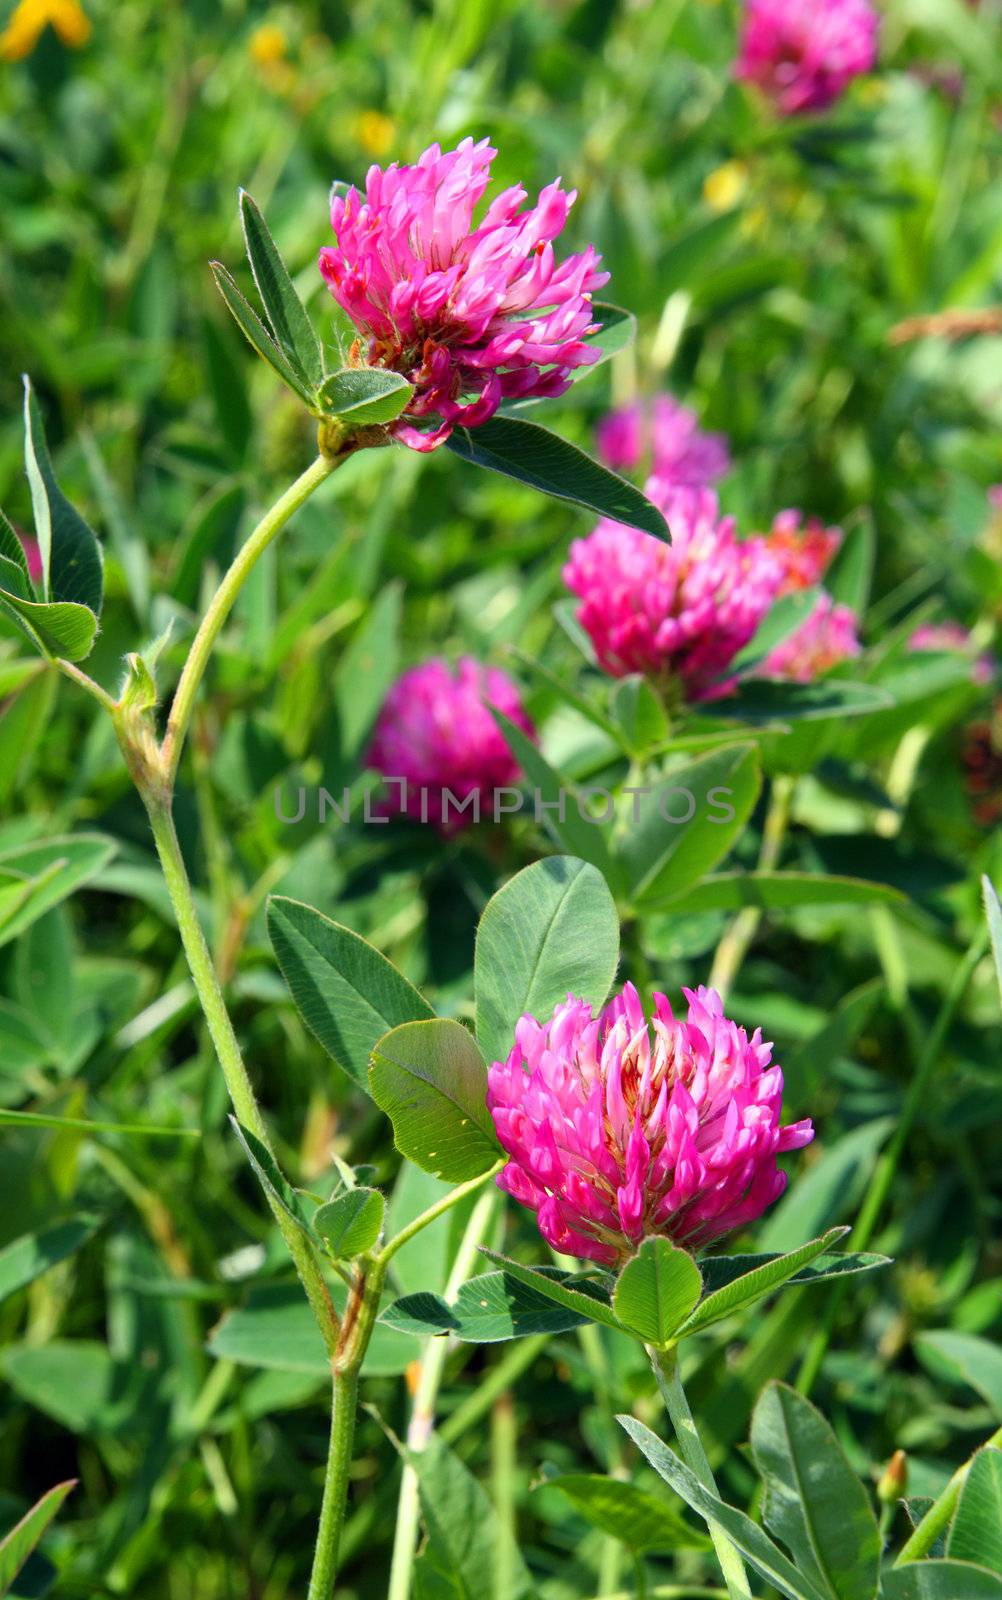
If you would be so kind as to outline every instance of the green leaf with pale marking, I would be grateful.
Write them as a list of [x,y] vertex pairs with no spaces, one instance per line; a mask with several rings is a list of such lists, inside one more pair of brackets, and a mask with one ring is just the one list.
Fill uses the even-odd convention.
[[[475,1276],[462,1285],[451,1307],[441,1296],[424,1291],[406,1295],[389,1306],[379,1320],[401,1331],[420,1336],[447,1334],[469,1343],[491,1343],[540,1334],[559,1334],[579,1327],[594,1319],[561,1305],[528,1284],[501,1270]],[[568,1275],[557,1268],[543,1268],[540,1275],[563,1283]]]
[[948,1554],[951,1559],[971,1561],[985,1567],[1002,1577],[1002,1450],[984,1447],[975,1454],[963,1484],[949,1537]]
[[350,929],[326,917],[308,905],[282,896],[271,896],[267,909],[267,926],[276,958],[302,1020],[337,1064],[368,1094],[368,1062],[374,1046],[383,1035],[401,1023],[432,1018],[434,1012],[420,994],[376,948]]
[[810,1402],[787,1385],[770,1382],[755,1406],[751,1429],[752,1454],[765,1488],[763,1511],[765,1524],[790,1552],[801,1572],[809,1576],[828,1600],[875,1600],[882,1544],[873,1510],[863,1485],[849,1465],[830,1426]]
[[477,1038],[487,1062],[504,1061],[513,1047],[515,1026],[524,1013],[545,1021],[569,993],[589,1002],[596,1013],[608,996],[619,959],[619,923],[611,893],[601,873],[593,866],[566,855],[537,861],[511,878],[489,901],[477,929],[474,969]]
[[466,461],[501,474],[554,497],[577,504],[594,513],[643,530],[663,540],[670,537],[664,516],[636,487],[604,467],[569,442],[537,424],[509,416],[496,415],[487,422],[471,429],[457,427],[445,446]]
[[456,1184],[477,1177],[496,1162],[501,1152],[487,1104],[487,1070],[474,1038],[460,1023],[451,1020],[436,1019],[406,1023],[389,1031],[375,1045],[368,1071],[371,1096],[391,1120],[397,1150],[424,1170]]
[[63,494],[56,479],[49,454],[41,414],[29,380],[24,377],[25,460],[43,569],[42,594],[45,602],[64,602],[85,609],[99,619],[103,600],[103,560],[101,548],[91,528]]
[[815,1259],[826,1252],[850,1230],[843,1226],[832,1229],[789,1254],[774,1257],[749,1271],[731,1279],[721,1287],[706,1295],[681,1329],[686,1334],[700,1330],[753,1304],[788,1281]]
[[894,705],[893,695],[874,685],[829,677],[806,684],[766,679],[748,680],[731,695],[714,704],[719,715],[736,717],[749,723],[762,724],[861,716],[888,709]]
[[347,1260],[371,1250],[378,1241],[382,1227],[385,1204],[382,1194],[377,1190],[361,1187],[348,1190],[318,1208],[313,1218],[313,1227],[335,1260]]
[[47,1492],[0,1542],[0,1597],[8,1595],[15,1580],[47,1528],[59,1511],[66,1498],[75,1487],[78,1480],[71,1479],[57,1485]]
[[631,1337],[638,1337],[629,1330],[624,1330],[612,1308],[609,1291],[600,1285],[579,1274],[556,1272],[528,1267],[489,1249],[481,1247],[481,1253],[499,1266],[506,1275],[527,1286],[543,1297],[588,1320],[629,1332]]
[[[790,1285],[804,1285],[828,1281],[834,1278],[857,1274],[890,1265],[893,1258],[874,1253],[842,1253],[834,1252],[816,1256],[784,1282]],[[753,1272],[783,1259],[781,1255],[774,1253],[748,1254],[704,1258],[699,1264],[703,1278],[705,1295],[710,1295]]]
[[52,659],[60,657],[72,662],[82,661],[90,654],[98,631],[98,618],[87,606],[65,601],[42,602],[29,600],[5,590],[0,590],[0,607],[39,650]]
[[247,254],[256,285],[275,340],[292,368],[310,390],[315,390],[323,378],[323,356],[320,342],[260,211],[250,195],[240,190],[241,219]]
[[404,411],[413,393],[412,385],[400,374],[382,367],[343,368],[325,378],[318,392],[318,401],[324,414],[336,417],[350,427],[390,423]]
[[700,1297],[702,1282],[699,1270],[691,1255],[665,1238],[653,1237],[643,1240],[636,1254],[622,1268],[613,1295],[613,1308],[620,1323],[642,1338],[647,1343],[663,1349],[689,1316]]

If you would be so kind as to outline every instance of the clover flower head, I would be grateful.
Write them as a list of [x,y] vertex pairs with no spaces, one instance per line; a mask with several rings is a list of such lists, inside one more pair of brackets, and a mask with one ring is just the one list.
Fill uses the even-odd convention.
[[543,1023],[527,1014],[517,1023],[514,1046],[506,1061],[489,1068],[488,1103],[501,1144],[510,1158],[496,1182],[517,1201],[535,1211],[541,1234],[556,1251],[613,1266],[631,1254],[645,1236],[663,1235],[689,1250],[697,1251],[753,1220],[784,1191],[786,1176],[777,1166],[776,1155],[807,1145],[814,1135],[810,1120],[781,1127],[782,1075],[758,1029],[752,1036],[724,1016],[721,999],[713,989],[684,990],[688,1016],[676,1017],[665,995],[656,993],[649,1017],[633,984],[629,985],[594,1018],[590,1004],[571,995]]
[[959,653],[972,657],[971,676],[973,683],[984,684],[991,682],[995,673],[995,657],[989,652],[983,652],[975,656],[971,632],[960,624],[951,620],[937,623],[923,623],[913,631],[908,640],[908,649],[912,652],[928,652]]
[[595,330],[591,294],[608,280],[592,245],[558,263],[553,242],[563,228],[576,192],[563,190],[558,179],[543,189],[535,206],[523,210],[527,192],[517,184],[497,195],[475,226],[472,214],[486,191],[494,151],[487,140],[465,139],[447,154],[433,144],[411,166],[370,167],[363,196],[353,187],[331,198],[331,221],[337,245],[321,250],[319,266],[332,294],[359,330],[366,362],[402,373],[414,386],[414,395],[391,431],[412,448],[426,452],[445,442],[455,426],[474,427],[490,419],[504,398],[554,396],[565,391],[574,369],[597,361],[599,352],[583,340]]
[[869,0],[746,0],[735,76],[758,84],[782,116],[825,110],[841,96],[852,79],[873,69],[877,51],[878,14]]
[[710,489],[666,489],[652,477],[644,490],[664,511],[672,531],[672,544],[604,519],[588,537],[573,542],[563,574],[565,584],[581,601],[576,617],[591,639],[602,668],[616,677],[638,672],[657,678],[678,680],[688,700],[716,699],[733,685],[718,680],[735,656],[750,641],[777,594],[783,571],[761,538],[738,541],[733,517],[720,517],[718,498]]
[[758,675],[806,683],[827,672],[844,661],[859,656],[863,651],[857,632],[857,617],[852,608],[836,602],[828,593],[821,593],[810,613],[794,632],[774,647],[761,664]]
[[[365,762],[388,779],[401,781],[399,810],[414,820],[433,823],[441,832],[454,833],[479,816],[481,803],[490,803],[495,790],[517,782],[520,770],[487,706],[494,706],[532,738],[535,731],[523,708],[517,687],[504,672],[464,656],[453,669],[445,660],[436,657],[406,671],[391,688],[379,713]],[[465,801],[471,802],[465,811],[458,808]]]
[[731,463],[725,435],[700,431],[696,413],[668,394],[659,394],[649,404],[638,400],[610,412],[599,425],[597,432],[598,453],[603,461],[616,471],[635,470],[645,455],[650,454],[652,474],[665,490],[677,487],[707,487],[724,475]]
[[844,532],[837,526],[826,527],[817,517],[806,517],[798,509],[786,509],[775,516],[766,539],[769,550],[782,565],[784,574],[780,591],[781,595],[812,587],[819,582],[842,542]]

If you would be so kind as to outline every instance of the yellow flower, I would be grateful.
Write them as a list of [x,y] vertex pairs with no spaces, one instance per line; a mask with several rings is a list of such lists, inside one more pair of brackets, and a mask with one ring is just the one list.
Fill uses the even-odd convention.
[[284,60],[287,48],[287,41],[281,28],[273,24],[262,24],[250,35],[249,46],[250,54],[255,63],[264,68],[274,66]]
[[0,35],[0,58],[10,61],[22,60],[32,53],[46,27],[51,26],[65,46],[76,49],[82,47],[90,37],[91,25],[78,0],[19,0],[6,28]]
[[392,146],[396,133],[395,121],[383,112],[371,109],[360,113],[356,120],[355,129],[359,142],[366,153],[376,157],[384,156]]
[[720,213],[730,210],[742,199],[748,188],[748,170],[746,164],[737,160],[732,160],[723,164],[706,177],[703,187],[703,198],[711,210]]

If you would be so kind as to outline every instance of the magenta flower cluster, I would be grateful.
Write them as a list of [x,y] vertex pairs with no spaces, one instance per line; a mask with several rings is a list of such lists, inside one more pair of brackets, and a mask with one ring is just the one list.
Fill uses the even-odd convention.
[[473,795],[489,805],[495,790],[516,783],[521,772],[489,710],[492,705],[532,738],[535,731],[523,708],[518,688],[504,672],[463,656],[454,669],[443,659],[433,658],[405,672],[392,686],[381,708],[366,757],[367,764],[388,779],[403,781],[396,809],[414,820],[431,822],[445,832],[455,832],[473,820],[469,811],[460,812],[456,804]]
[[631,1254],[646,1235],[662,1235],[695,1252],[755,1219],[784,1191],[786,1176],[777,1166],[776,1155],[807,1145],[814,1135],[810,1120],[781,1127],[782,1071],[771,1063],[771,1046],[727,1019],[715,990],[683,990],[688,1003],[687,1018],[676,1017],[665,995],[655,993],[653,1016],[648,1020],[635,987],[630,984],[595,1018],[588,1003],[570,996],[545,1023],[523,1015],[509,1059],[490,1067],[488,1101],[498,1136],[510,1159],[496,1182],[517,1201],[536,1212],[541,1235],[560,1252],[612,1266]]
[[[843,662],[863,653],[857,632],[858,620],[853,610],[822,591],[809,615],[793,633],[779,643],[767,656],[757,671],[761,676],[807,683]],[[826,527],[818,518],[805,518],[799,510],[789,509],[777,514],[765,542],[783,570],[778,597],[813,587],[820,582],[843,537],[840,527]]]
[[734,70],[738,78],[755,83],[768,97],[782,116],[825,110],[838,99],[853,79],[872,70],[877,54],[878,14],[869,0],[746,0],[741,35],[740,53]]
[[819,583],[842,542],[842,530],[834,526],[827,526],[816,517],[805,517],[801,511],[790,508],[777,513],[766,538],[770,551],[782,565],[783,574],[780,595],[812,587]]
[[863,653],[857,633],[857,617],[850,607],[837,603],[829,594],[821,593],[810,613],[795,631],[773,648],[765,658],[758,670],[761,676],[807,683],[841,663]]
[[666,491],[652,478],[644,490],[663,509],[672,531],[672,544],[604,519],[588,537],[573,542],[562,577],[581,603],[576,616],[590,638],[602,668],[616,677],[638,672],[663,680],[678,679],[688,700],[716,699],[733,686],[720,678],[736,655],[752,638],[777,594],[782,572],[762,537],[738,541],[733,517],[721,517],[716,494],[710,489]]
[[971,676],[973,683],[984,684],[991,682],[995,674],[996,661],[991,651],[976,654],[971,632],[957,622],[945,621],[937,623],[923,623],[913,631],[908,640],[908,651],[923,653],[928,652],[958,653],[972,657]]
[[331,222],[338,243],[320,251],[320,269],[333,295],[364,337],[364,362],[401,372],[414,386],[414,397],[392,431],[405,443],[424,452],[441,445],[456,425],[472,427],[489,420],[504,397],[557,396],[567,388],[572,370],[598,360],[598,351],[582,341],[595,330],[591,296],[607,279],[592,245],[558,264],[552,244],[563,228],[576,193],[562,190],[559,179],[543,189],[535,206],[525,211],[526,191],[517,184],[498,194],[475,227],[472,214],[486,191],[494,151],[487,140],[466,139],[448,154],[432,144],[413,166],[370,167],[363,198],[354,187],[331,198]]
[[600,423],[597,432],[598,455],[607,465],[618,471],[633,471],[647,458],[653,476],[664,490],[675,487],[707,487],[726,474],[731,462],[725,435],[700,431],[696,413],[667,393],[658,395],[649,403],[637,400],[612,411]]

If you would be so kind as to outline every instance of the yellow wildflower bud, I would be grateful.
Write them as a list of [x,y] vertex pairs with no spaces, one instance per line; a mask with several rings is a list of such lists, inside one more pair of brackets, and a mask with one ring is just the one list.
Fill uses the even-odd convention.
[[256,64],[264,68],[273,66],[283,61],[287,50],[287,41],[281,28],[273,24],[262,24],[255,29],[249,40],[249,52]]
[[366,153],[376,157],[384,156],[391,148],[396,132],[396,126],[394,120],[381,111],[371,109],[360,113],[356,121],[355,131],[359,142]]
[[723,164],[706,177],[703,187],[703,197],[707,205],[714,211],[720,213],[730,210],[742,199],[748,189],[748,170],[745,163],[737,160],[732,160]]

